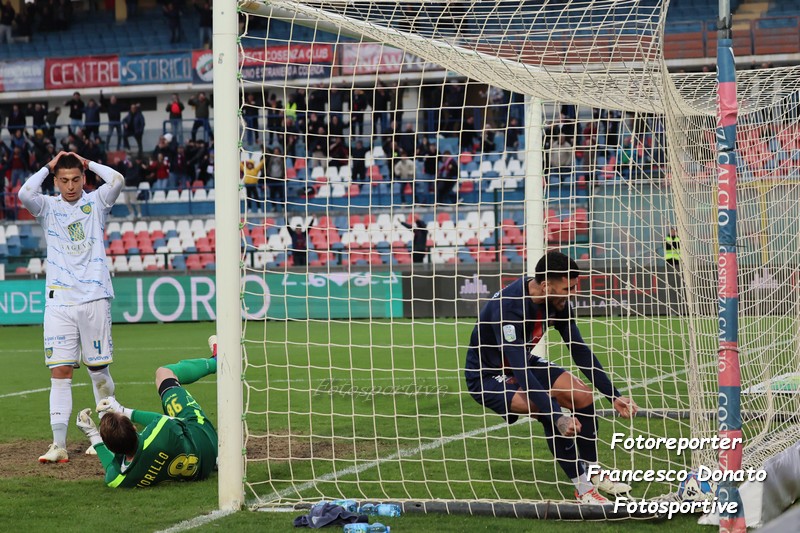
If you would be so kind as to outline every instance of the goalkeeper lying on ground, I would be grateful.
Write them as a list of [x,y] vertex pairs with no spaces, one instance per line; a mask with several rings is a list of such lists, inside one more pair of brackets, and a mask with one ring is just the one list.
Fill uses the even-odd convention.
[[[189,359],[159,368],[156,372],[156,384],[165,414],[124,408],[113,397],[100,400],[97,410],[101,418],[99,431],[90,415],[91,410],[87,408],[78,414],[77,424],[90,440],[106,472],[105,481],[109,487],[150,487],[167,480],[185,481],[206,479],[216,466],[218,441],[216,431],[200,406],[182,385],[192,383],[210,374],[217,373],[216,336],[209,337],[212,358]],[[137,433],[134,423],[145,426],[141,433]]]

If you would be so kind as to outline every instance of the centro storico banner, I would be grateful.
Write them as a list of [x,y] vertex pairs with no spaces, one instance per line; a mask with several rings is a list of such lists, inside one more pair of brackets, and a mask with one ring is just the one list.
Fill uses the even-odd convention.
[[[402,316],[402,285],[399,277],[392,273],[344,273],[247,275],[244,279],[242,316],[252,320],[269,319],[387,318]],[[214,276],[188,275],[173,276],[116,277],[113,281],[116,296],[112,304],[112,318],[115,323],[206,321],[215,319],[216,291]],[[0,325],[40,324],[43,320],[45,304],[45,280],[0,281]]]

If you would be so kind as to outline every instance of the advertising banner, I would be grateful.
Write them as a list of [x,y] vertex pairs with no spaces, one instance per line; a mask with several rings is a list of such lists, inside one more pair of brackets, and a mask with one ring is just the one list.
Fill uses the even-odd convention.
[[340,73],[344,75],[357,74],[376,74],[406,72],[418,72],[424,70],[441,70],[443,69],[414,55],[392,47],[379,44],[343,44],[338,47],[339,55]]
[[[572,300],[578,316],[613,316],[631,312],[647,316],[686,314],[681,278],[678,272],[665,266],[658,267],[654,270],[633,270],[612,265],[606,269],[593,271],[580,277],[578,295]],[[404,316],[417,318],[440,317],[476,317],[487,300],[498,291],[522,275],[522,268],[518,271],[505,267],[502,272],[497,266],[481,265],[480,269],[462,266],[457,270],[448,271],[438,265],[435,275],[404,276],[403,294],[426,295],[404,302]]]
[[120,82],[120,65],[118,56],[114,55],[106,56],[89,56],[73,58],[46,58],[45,63],[45,88],[49,90],[91,88],[118,86]]
[[160,84],[165,83],[180,83],[191,82],[193,69],[192,56],[189,52],[176,53],[142,56],[120,56],[120,85]]
[[[253,320],[272,319],[388,318],[402,316],[402,290],[400,278],[390,273],[343,273],[249,275],[245,277],[243,317]],[[116,296],[112,304],[112,318],[115,323],[206,321],[215,320],[216,292],[214,276],[200,275],[117,277],[112,280]],[[0,282],[0,325],[40,324],[43,320],[45,304],[45,280],[19,280]]]
[[[283,79],[304,78],[325,78],[331,76],[331,67],[334,57],[334,46],[329,44],[317,45],[305,45],[294,44],[290,45],[269,46],[264,48],[245,48],[241,57],[242,75],[243,79],[250,81],[270,81]],[[197,83],[211,83],[213,79],[213,55],[211,51],[201,50],[192,51],[192,82]]]
[[0,62],[0,92],[36,90],[44,89],[44,79],[45,59],[36,59],[34,60],[27,60]]

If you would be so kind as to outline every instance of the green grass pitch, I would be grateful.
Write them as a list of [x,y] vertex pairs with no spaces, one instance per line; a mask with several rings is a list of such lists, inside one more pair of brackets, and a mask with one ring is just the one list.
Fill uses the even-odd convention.
[[[41,327],[6,327],[1,329],[4,376],[0,383],[0,458],[0,523],[33,531],[159,531],[215,510],[217,505],[216,477],[201,483],[164,484],[152,490],[115,490],[104,487],[96,458],[79,455],[86,445],[82,435],[72,424],[68,436],[72,462],[66,465],[39,465],[35,460],[51,440],[48,415],[49,374],[43,364]],[[307,392],[327,378],[340,385],[359,377],[348,368],[374,366],[372,377],[393,378],[398,388],[414,375],[414,383],[448,384],[448,380],[456,379],[460,345],[465,343],[471,327],[468,322],[436,324],[399,321],[392,323],[330,323],[322,337],[351,348],[330,348],[319,343],[318,329],[311,339],[309,323],[248,324],[247,336],[251,377],[263,381],[265,369],[276,383],[310,377],[311,385],[288,387],[290,393],[270,392],[269,401],[299,413],[313,404],[307,423],[322,440],[326,437],[319,429],[332,420],[351,425],[384,404],[400,413],[410,412],[414,405],[437,410],[462,410],[470,415],[450,435],[500,423],[500,418],[480,418],[480,407],[448,394],[413,401],[399,394],[377,395],[374,405],[356,401],[352,394],[324,394],[312,400]],[[409,489],[378,482],[401,469],[406,479],[429,478],[431,497],[465,496],[464,465],[471,465],[470,478],[511,473],[520,480],[531,475],[530,457],[537,459],[536,475],[548,481],[540,491],[546,497],[557,497],[568,489],[554,469],[538,459],[551,459],[548,451],[514,448],[514,457],[499,463],[494,472],[487,466],[496,453],[483,451],[486,460],[479,462],[481,439],[444,443],[359,473],[365,491],[378,486],[390,496]],[[112,373],[117,385],[117,397],[124,405],[153,410],[160,408],[152,378],[157,367],[184,358],[207,354],[206,339],[215,329],[212,323],[114,325],[115,357]],[[483,517],[409,515],[384,521],[396,531],[485,531],[501,529],[520,531],[576,531],[588,526],[582,523],[529,521]],[[292,531],[293,513],[241,512],[200,526],[197,531]],[[416,446],[448,436],[428,413],[375,421],[375,434],[384,435],[393,430],[402,436],[407,428],[417,433]],[[701,531],[689,515],[659,524],[635,521],[591,523],[597,532]],[[347,467],[347,452],[335,461],[322,461],[312,473],[310,460],[271,464],[273,477],[283,478],[292,467],[299,478],[323,478],[327,469]],[[192,393],[212,419],[216,420],[216,382],[213,376],[191,386]],[[73,415],[94,403],[85,369],[75,372]],[[251,433],[275,432],[291,423],[276,415],[249,417]],[[418,349],[395,352],[395,363],[378,362],[369,346],[400,345],[403,338]],[[519,445],[530,426],[522,425],[497,432],[491,448],[502,449],[509,436]],[[414,446],[397,438],[391,450],[377,446],[376,458]],[[333,481],[318,483],[304,495],[349,485]],[[248,470],[249,481],[268,482],[268,468]],[[255,485],[265,492],[286,490],[285,483]],[[590,331],[598,338],[608,338],[604,328],[615,328],[612,322]],[[637,380],[668,369],[647,366]],[[267,337],[268,365],[256,343]],[[523,493],[537,490],[533,484],[520,482]],[[664,422],[663,434],[671,434],[674,428]],[[601,431],[611,431],[611,423],[604,421]],[[659,384],[668,392],[673,382]],[[436,379],[431,367],[441,368]],[[666,347],[650,346],[654,353]],[[343,424],[334,433],[344,435]],[[424,353],[419,346],[432,347]],[[287,367],[285,357],[293,358]]]

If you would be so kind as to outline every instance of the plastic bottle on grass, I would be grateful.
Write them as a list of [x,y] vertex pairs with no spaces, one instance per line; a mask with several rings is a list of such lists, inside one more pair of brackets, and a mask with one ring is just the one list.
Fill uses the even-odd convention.
[[396,517],[401,516],[402,512],[401,506],[396,504],[364,504],[359,508],[358,512],[372,516],[379,516]]
[[353,513],[357,512],[358,508],[358,504],[355,500],[349,499],[339,499],[331,502],[333,504],[338,505],[342,507],[348,511]]
[[362,523],[358,523],[346,524],[344,527],[344,533],[390,533],[390,527],[377,522],[372,524]]

